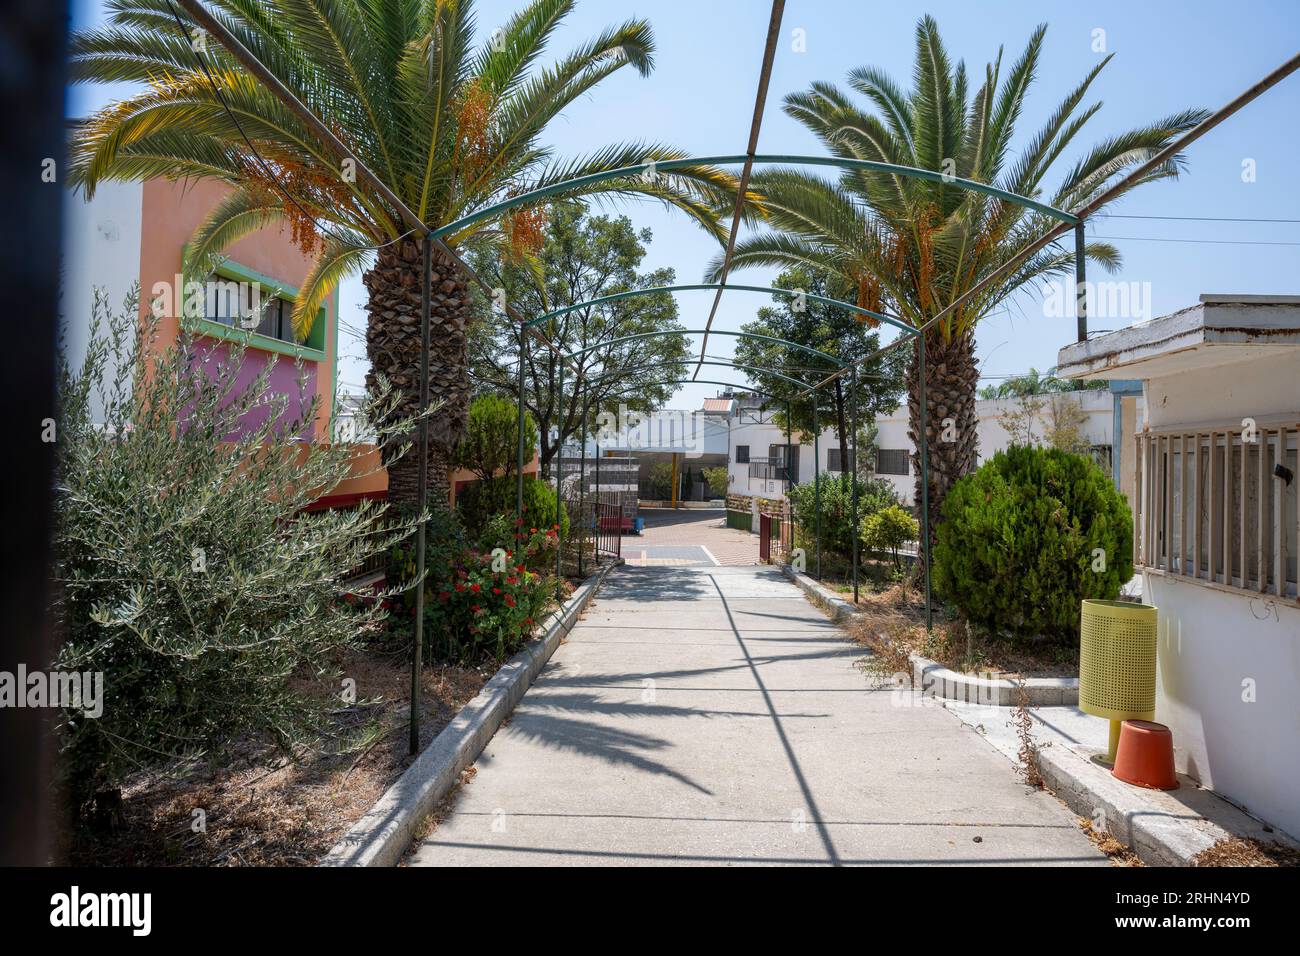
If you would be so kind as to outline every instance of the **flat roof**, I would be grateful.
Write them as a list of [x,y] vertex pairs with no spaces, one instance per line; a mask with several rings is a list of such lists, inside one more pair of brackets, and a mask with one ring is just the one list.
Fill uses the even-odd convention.
[[1210,365],[1218,365],[1293,351],[1300,343],[1300,295],[1284,294],[1274,295],[1213,293],[1201,295],[1197,304],[1171,314],[1063,347],[1058,354],[1057,375],[1064,378],[1091,378],[1104,379],[1153,378]]

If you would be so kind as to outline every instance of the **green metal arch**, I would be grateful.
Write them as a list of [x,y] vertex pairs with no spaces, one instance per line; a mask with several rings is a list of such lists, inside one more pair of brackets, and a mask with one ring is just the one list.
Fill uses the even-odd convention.
[[[796,386],[816,389],[799,380],[780,372],[776,372],[750,365],[731,362],[725,362],[713,360],[684,359],[657,363],[656,366],[709,365],[748,371],[753,371],[772,376]],[[615,376],[626,374],[628,370],[622,369],[592,378],[583,378],[580,384],[594,384]],[[760,391],[745,385],[744,389],[748,391]],[[729,383],[713,383],[717,384],[731,384]]]
[[[693,379],[687,378],[680,378],[652,383],[656,386],[668,386],[686,384],[709,384],[729,387],[742,392],[750,392],[781,401],[779,397],[772,392],[746,385],[716,380]],[[618,392],[608,397],[616,398],[621,397],[636,389],[630,387],[627,392]],[[695,364],[692,360],[689,364]]]
[[[616,178],[709,165],[732,165],[744,163],[749,157],[742,155],[700,157],[642,163],[578,177],[520,194],[479,210],[432,231],[431,238],[444,238],[468,226],[521,205],[528,205],[557,194]],[[995,197],[1044,214],[1065,223],[1076,224],[1080,219],[1068,212],[994,186],[958,177],[952,177],[936,171],[873,161],[831,157],[763,154],[752,157],[753,163],[834,167],[838,168],[879,172],[953,185],[963,189]]]
[[[778,288],[727,283],[700,283],[653,287],[626,291],[602,296],[553,310],[525,323],[525,327],[531,327],[542,322],[588,306],[593,306],[656,293],[723,289],[770,294],[799,294],[792,291]],[[858,313],[896,327],[914,337],[920,334],[915,327],[896,318],[864,308],[848,302],[804,291],[805,298]]]
[[635,334],[601,342],[578,350],[563,354],[563,359],[573,359],[596,350],[625,342],[671,335],[700,335],[707,334],[759,339],[783,345],[821,358],[840,368],[846,368],[848,364],[827,353],[788,340],[756,333],[716,330],[686,330],[675,329]]

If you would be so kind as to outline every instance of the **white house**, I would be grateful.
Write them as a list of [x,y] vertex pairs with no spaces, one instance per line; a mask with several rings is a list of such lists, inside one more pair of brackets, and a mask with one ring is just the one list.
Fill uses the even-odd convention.
[[[978,460],[982,462],[1012,444],[1014,440],[1042,442],[1053,426],[1054,418],[1062,416],[1064,404],[1075,404],[1080,414],[1078,429],[1081,437],[1101,464],[1109,469],[1115,424],[1115,401],[1110,391],[1081,391],[1033,396],[1028,398],[980,399],[976,403],[978,442]],[[914,445],[909,436],[908,409],[905,405],[878,419],[876,474],[891,481],[900,496],[911,501],[916,480],[911,463]],[[1007,427],[1018,416],[1022,423],[1020,435],[1013,435]]]
[[[788,435],[771,420],[778,409],[763,409],[763,398],[751,395],[735,397],[728,430],[729,492],[737,494],[775,498],[782,497],[791,480],[796,483],[812,482],[816,469],[813,442],[801,442],[798,433]],[[847,461],[848,455],[841,455],[840,443],[831,427],[822,430],[816,449],[820,457],[820,470],[840,474],[842,461]]]
[[1177,768],[1264,819],[1300,836],[1300,607],[1297,603],[1297,433],[1300,428],[1300,296],[1205,295],[1191,308],[1060,349],[1057,374],[1068,377],[1142,381],[1144,401],[1135,439],[1121,448],[1136,481],[1136,563],[1142,579],[1144,600],[1160,609],[1156,719],[1172,728]]

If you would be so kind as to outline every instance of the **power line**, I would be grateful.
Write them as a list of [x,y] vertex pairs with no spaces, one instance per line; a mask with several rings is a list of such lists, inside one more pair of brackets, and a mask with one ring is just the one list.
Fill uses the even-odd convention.
[[1205,244],[1249,245],[1258,246],[1300,246],[1300,242],[1288,241],[1225,240],[1213,239],[1194,239],[1159,237],[1123,237],[1094,235],[1090,238],[1115,241],[1171,242],[1176,243]]
[[1227,222],[1274,223],[1300,224],[1300,219],[1278,218],[1187,216],[1120,214],[1108,214],[1101,214],[1106,218],[1157,220]]

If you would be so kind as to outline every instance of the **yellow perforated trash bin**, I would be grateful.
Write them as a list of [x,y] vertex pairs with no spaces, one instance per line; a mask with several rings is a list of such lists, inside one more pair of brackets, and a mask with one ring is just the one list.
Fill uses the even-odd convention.
[[1113,764],[1122,721],[1130,719],[1154,719],[1157,639],[1157,607],[1132,603],[1086,599],[1082,603],[1080,661],[1079,706],[1084,712],[1111,720],[1107,762]]

